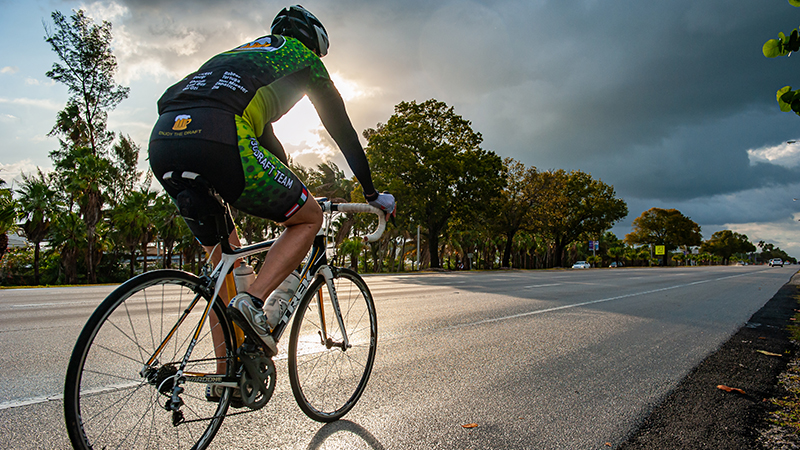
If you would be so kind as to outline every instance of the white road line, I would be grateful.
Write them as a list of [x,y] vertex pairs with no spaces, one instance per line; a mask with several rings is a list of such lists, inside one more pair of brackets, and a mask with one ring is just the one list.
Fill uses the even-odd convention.
[[450,326],[444,328],[445,330],[456,329],[504,321],[557,311],[617,300],[650,294],[692,286],[701,284],[750,275],[759,272],[750,272],[748,273],[740,274],[705,280],[651,290],[612,297],[565,305],[501,317],[477,321],[469,323]]
[[58,307],[73,306],[91,304],[97,305],[100,301],[75,301],[71,302],[54,302],[42,303],[20,304],[13,304],[0,307],[0,309],[5,308],[17,309],[24,308],[35,308]]
[[[63,400],[63,394],[55,394],[48,396],[35,397],[13,400],[4,402],[0,402],[0,411],[7,409],[59,400]],[[134,388],[141,385],[143,383],[126,383],[126,384],[107,386],[84,391],[80,394],[83,396],[87,396],[101,393],[112,392],[120,390]]]
[[0,411],[7,409],[43,403],[55,400],[63,400],[63,394],[56,394],[56,395],[40,397],[35,397],[4,402],[0,402]]

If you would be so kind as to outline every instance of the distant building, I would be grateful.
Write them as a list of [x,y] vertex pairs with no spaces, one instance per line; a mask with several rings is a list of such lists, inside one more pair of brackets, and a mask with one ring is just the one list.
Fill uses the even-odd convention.
[[8,235],[8,248],[15,248],[28,247],[29,243],[26,238],[10,231],[7,235]]

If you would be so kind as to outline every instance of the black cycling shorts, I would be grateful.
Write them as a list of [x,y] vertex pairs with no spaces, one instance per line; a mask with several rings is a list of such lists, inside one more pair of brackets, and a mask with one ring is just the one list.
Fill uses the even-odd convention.
[[[305,186],[278,158],[260,145],[252,128],[242,117],[220,110],[208,108],[197,108],[168,112],[161,115],[152,133],[149,148],[149,159],[154,175],[173,199],[178,195],[175,189],[163,183],[162,176],[169,171],[187,171],[197,173],[210,182],[222,199],[237,209],[248,214],[280,222],[286,221],[303,206],[309,195]],[[193,233],[204,246],[216,245],[216,231],[212,223],[204,227],[193,221],[186,221]]]

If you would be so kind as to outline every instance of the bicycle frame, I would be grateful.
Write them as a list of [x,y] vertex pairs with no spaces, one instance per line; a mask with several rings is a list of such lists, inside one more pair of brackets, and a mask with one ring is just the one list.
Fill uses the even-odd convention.
[[[379,217],[379,225],[373,233],[362,238],[366,241],[375,241],[381,236],[386,225],[384,213],[379,209],[366,204],[335,204],[328,201],[319,201],[326,219],[320,228],[300,273],[300,283],[290,302],[286,311],[271,334],[277,343],[281,337],[310,284],[318,276],[324,277],[337,320],[342,332],[342,344],[334,344],[344,351],[350,346],[333,283],[333,274],[327,262],[327,233],[333,220],[335,212],[367,212],[375,214]],[[233,266],[238,259],[268,251],[277,240],[270,240],[236,249],[231,248],[227,241],[221,241],[219,245],[222,249],[220,261],[207,276],[209,280],[207,286],[215,286],[211,300],[207,303],[179,368],[175,376],[176,380],[186,377],[184,371],[211,310],[213,299],[217,298],[224,283],[219,282],[220,277],[226,276],[231,273]],[[141,373],[152,367],[163,349],[170,340],[176,330],[199,301],[202,296],[198,293],[171,330],[145,364]],[[202,382],[228,384],[224,377],[211,377],[207,374],[199,374],[190,376]],[[323,329],[321,338],[323,343],[328,342],[327,330]],[[320,323],[326,323],[323,310],[320,306]],[[177,401],[177,393],[172,398]]]

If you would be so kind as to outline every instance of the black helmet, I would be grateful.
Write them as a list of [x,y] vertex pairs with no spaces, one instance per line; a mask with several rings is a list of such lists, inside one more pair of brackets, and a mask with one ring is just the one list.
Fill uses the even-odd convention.
[[284,9],[277,15],[272,24],[271,29],[271,33],[295,38],[299,40],[308,48],[321,57],[326,55],[328,50],[329,44],[327,33],[319,20],[312,14],[300,5],[296,5]]

